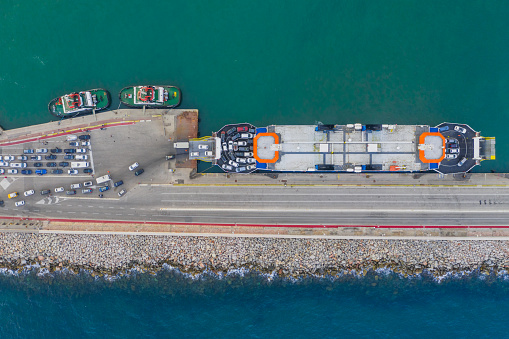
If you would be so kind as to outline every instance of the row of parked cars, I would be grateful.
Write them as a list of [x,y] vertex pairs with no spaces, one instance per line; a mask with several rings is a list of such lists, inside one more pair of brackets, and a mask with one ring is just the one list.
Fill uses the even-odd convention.
[[245,172],[254,170],[256,167],[256,161],[253,157],[253,139],[255,135],[255,129],[249,126],[235,126],[226,131],[222,131],[220,135],[221,137],[222,148],[221,163],[222,161],[221,168],[226,171]]

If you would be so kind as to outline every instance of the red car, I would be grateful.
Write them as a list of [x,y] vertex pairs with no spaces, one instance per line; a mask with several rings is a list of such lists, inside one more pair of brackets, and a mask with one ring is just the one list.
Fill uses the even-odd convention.
[[248,131],[248,127],[246,126],[242,127],[237,127],[237,132],[244,132]]

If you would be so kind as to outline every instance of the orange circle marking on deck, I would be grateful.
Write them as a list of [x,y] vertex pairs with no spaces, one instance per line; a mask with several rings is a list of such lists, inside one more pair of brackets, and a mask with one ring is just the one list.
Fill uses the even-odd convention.
[[443,145],[443,152],[441,157],[437,159],[427,159],[425,156],[425,151],[423,150],[419,150],[419,159],[424,163],[440,163],[445,157],[445,145],[446,147],[445,139],[440,132],[425,132],[420,135],[419,140],[419,144],[424,144],[425,142],[425,138],[428,136],[438,136],[442,139]]
[[260,163],[275,163],[279,158],[279,151],[276,150],[275,153],[274,157],[271,159],[262,159],[258,157],[257,152],[257,144],[258,138],[266,136],[269,136],[274,138],[274,142],[275,144],[279,144],[279,136],[275,133],[259,133],[254,137],[253,142],[253,155],[256,160]]

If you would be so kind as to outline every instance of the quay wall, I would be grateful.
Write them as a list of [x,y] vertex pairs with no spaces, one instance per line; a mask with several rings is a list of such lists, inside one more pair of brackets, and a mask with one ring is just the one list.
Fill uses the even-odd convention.
[[67,269],[76,272],[88,269],[94,276],[115,275],[136,268],[143,271],[157,271],[167,264],[189,273],[199,273],[208,270],[218,273],[241,268],[283,276],[334,275],[346,272],[366,273],[368,269],[387,268],[404,275],[418,274],[426,270],[439,277],[451,272],[479,270],[484,273],[509,269],[508,240],[425,240],[403,239],[335,239],[291,238],[263,237],[189,236],[110,234],[72,234],[52,233],[46,234],[11,232],[1,232],[0,237],[0,267],[21,271],[27,268],[52,272]]

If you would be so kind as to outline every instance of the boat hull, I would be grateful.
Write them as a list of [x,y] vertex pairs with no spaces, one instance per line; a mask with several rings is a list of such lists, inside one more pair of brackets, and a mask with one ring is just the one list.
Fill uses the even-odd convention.
[[107,90],[103,89],[94,89],[86,91],[81,92],[79,93],[85,93],[90,92],[91,95],[96,95],[97,101],[94,105],[88,106],[79,107],[75,109],[70,110],[65,108],[64,105],[65,95],[54,99],[50,101],[48,105],[48,109],[51,114],[57,117],[62,118],[70,118],[74,117],[93,113],[94,109],[98,112],[108,109],[111,104],[111,95]]
[[[180,89],[174,86],[129,86],[122,89],[119,94],[120,102],[126,106],[133,108],[141,108],[144,106],[147,108],[166,108],[164,109],[177,107],[181,101],[181,93]],[[154,91],[149,93],[155,93],[152,98],[146,99],[144,97],[140,99],[139,94],[141,88],[146,88],[149,87]],[[165,95],[161,95],[162,100],[158,101],[160,88],[166,91],[167,97]]]

